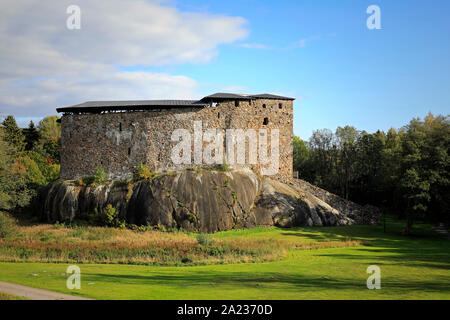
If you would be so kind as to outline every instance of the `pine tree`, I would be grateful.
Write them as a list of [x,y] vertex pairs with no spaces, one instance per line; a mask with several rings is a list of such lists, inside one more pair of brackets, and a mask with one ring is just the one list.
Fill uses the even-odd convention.
[[25,138],[23,134],[21,129],[18,126],[15,119],[12,115],[8,115],[2,123],[4,129],[4,133],[5,137],[4,138],[8,143],[19,151],[19,152],[24,150],[25,144]]
[[25,150],[30,151],[28,150],[33,150],[34,146],[39,142],[40,136],[40,135],[33,122],[34,121],[30,121],[28,128],[24,129],[23,132],[25,136],[25,141],[26,145],[25,146]]

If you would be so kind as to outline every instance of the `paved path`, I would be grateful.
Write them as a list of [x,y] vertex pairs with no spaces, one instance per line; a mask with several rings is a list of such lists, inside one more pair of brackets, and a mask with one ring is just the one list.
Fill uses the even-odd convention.
[[440,225],[433,226],[433,229],[440,235],[444,238],[450,240],[450,234],[447,229],[443,223],[438,224]]
[[5,282],[0,282],[0,292],[15,296],[21,297],[32,300],[93,300],[87,298],[59,293],[41,289],[34,288],[16,284]]

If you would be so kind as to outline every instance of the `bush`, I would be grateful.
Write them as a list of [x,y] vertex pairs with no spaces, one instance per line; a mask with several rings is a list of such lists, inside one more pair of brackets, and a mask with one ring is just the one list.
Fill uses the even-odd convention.
[[201,245],[209,245],[213,243],[213,239],[207,234],[199,234],[196,236],[197,242]]
[[96,172],[94,176],[87,176],[80,178],[76,180],[76,185],[79,186],[85,186],[83,187],[91,186],[95,187],[95,186],[104,184],[107,180],[107,176],[103,168],[101,167],[97,167]]
[[142,164],[144,163],[140,163],[135,169],[134,175],[134,179],[135,181],[152,179],[153,178],[156,176],[156,173],[152,171],[150,167],[147,165]]
[[87,177],[83,177],[77,180],[76,183],[79,186],[88,186],[92,185],[95,181],[95,177],[93,176],[85,176]]
[[229,166],[225,161],[223,164],[220,164],[214,165],[208,168],[210,170],[224,172],[229,172],[231,170]]
[[145,232],[155,230],[155,227],[151,226],[143,225],[138,225],[132,224],[127,226],[129,229],[135,232]]
[[9,214],[0,211],[0,238],[4,239],[5,238],[13,236],[18,232],[16,221],[14,218],[12,218]]
[[110,204],[108,204],[103,211],[102,216],[104,224],[111,227],[124,228],[125,226],[125,222],[120,219],[119,216],[119,212]]
[[101,167],[97,167],[96,172],[94,178],[94,182],[98,185],[104,184],[107,180],[107,176],[103,168]]

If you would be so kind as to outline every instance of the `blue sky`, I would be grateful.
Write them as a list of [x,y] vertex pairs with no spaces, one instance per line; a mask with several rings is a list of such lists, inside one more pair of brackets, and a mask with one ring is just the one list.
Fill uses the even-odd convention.
[[[168,82],[168,93],[176,76],[177,96],[184,95],[188,98],[199,97],[219,91],[258,93],[267,92],[297,97],[294,107],[294,133],[307,140],[314,129],[327,128],[334,130],[338,126],[352,125],[361,130],[373,132],[378,129],[387,130],[391,127],[398,128],[406,124],[414,117],[423,117],[430,111],[436,114],[449,114],[450,106],[450,5],[450,1],[386,1],[332,0],[310,1],[258,1],[254,0],[224,1],[191,0],[161,2],[160,6],[176,10],[178,14],[193,12],[211,21],[200,26],[190,21],[193,29],[200,28],[205,37],[190,41],[194,47],[205,43],[202,54],[192,53],[197,58],[174,58],[175,54],[160,63],[156,60],[136,59],[124,54],[105,58],[101,63],[108,63],[121,72],[143,75],[168,75],[162,80]],[[73,104],[106,96],[96,92],[88,94],[80,88],[82,93],[58,94],[58,98],[51,99],[53,93],[49,91],[42,103]],[[122,98],[146,98],[145,84],[137,83],[134,76],[133,82],[123,84],[123,78],[119,88],[124,88]],[[366,28],[367,7],[374,4],[381,8],[381,30],[370,30]],[[15,115],[23,121],[48,114],[55,106],[23,110]],[[213,19],[242,17],[243,21],[226,20],[230,33],[219,32],[213,24]],[[43,74],[17,76],[15,84],[32,79],[49,79]],[[69,74],[50,74],[56,84],[61,79],[71,79]],[[88,87],[102,86],[102,79],[92,78]],[[149,87],[158,80],[153,77],[147,82]],[[16,93],[25,95],[31,90],[29,84],[26,91]],[[84,10],[88,16],[97,9]],[[54,88],[47,81],[44,88]],[[84,70],[76,74],[82,79]],[[179,35],[185,34],[181,27]],[[13,99],[19,109],[20,103]],[[79,56],[89,54],[83,51]],[[76,86],[85,81],[77,81]],[[222,41],[220,37],[229,37]]]
[[[249,21],[251,33],[245,43],[262,44],[276,49],[247,49],[235,46],[223,47],[214,63],[201,66],[183,66],[181,71],[195,78],[209,79],[213,87],[243,86],[253,91],[274,91],[297,97],[295,104],[294,125],[295,134],[307,139],[314,129],[351,125],[369,132],[403,126],[413,117],[423,117],[430,111],[434,113],[450,114],[450,34],[450,1],[320,1],[183,1],[182,7],[193,8],[240,15]],[[367,6],[377,4],[381,10],[381,30],[368,30],[366,26]],[[292,45],[306,38],[304,47]],[[210,91],[205,86],[205,93]]]

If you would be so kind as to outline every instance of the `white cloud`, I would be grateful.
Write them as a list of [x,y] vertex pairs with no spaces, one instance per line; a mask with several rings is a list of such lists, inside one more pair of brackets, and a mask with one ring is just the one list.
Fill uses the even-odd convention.
[[247,36],[246,22],[243,18],[201,13],[182,12],[178,9],[155,2],[139,0],[77,0],[76,4],[81,8],[81,30],[69,30],[66,26],[66,8],[75,2],[68,0],[50,1],[46,0],[1,0],[0,9],[0,112],[23,116],[38,116],[55,113],[55,107],[82,102],[86,100],[115,99],[192,98],[197,98],[197,82],[189,77],[152,72],[134,71],[120,71],[119,66],[157,66],[190,63],[207,63],[217,54],[219,45],[241,40]]
[[298,41],[293,44],[294,47],[298,47],[302,48],[306,47],[306,45],[312,41],[315,41],[320,39],[320,36],[316,35],[317,36],[313,36],[306,38],[302,39]]
[[268,50],[273,49],[273,48],[264,44],[256,43],[244,43],[239,45],[241,47],[249,49],[259,49]]
[[[284,46],[272,46],[260,43],[243,43],[237,45],[240,47],[249,49],[272,50],[290,50],[300,48],[304,48],[308,45],[313,41],[316,41],[321,39],[321,35],[316,35],[308,37],[293,42],[288,44]],[[337,35],[332,33],[328,37],[333,37]]]
[[308,40],[304,39],[302,39],[298,41],[297,44],[298,46],[302,48],[306,46],[306,41]]

